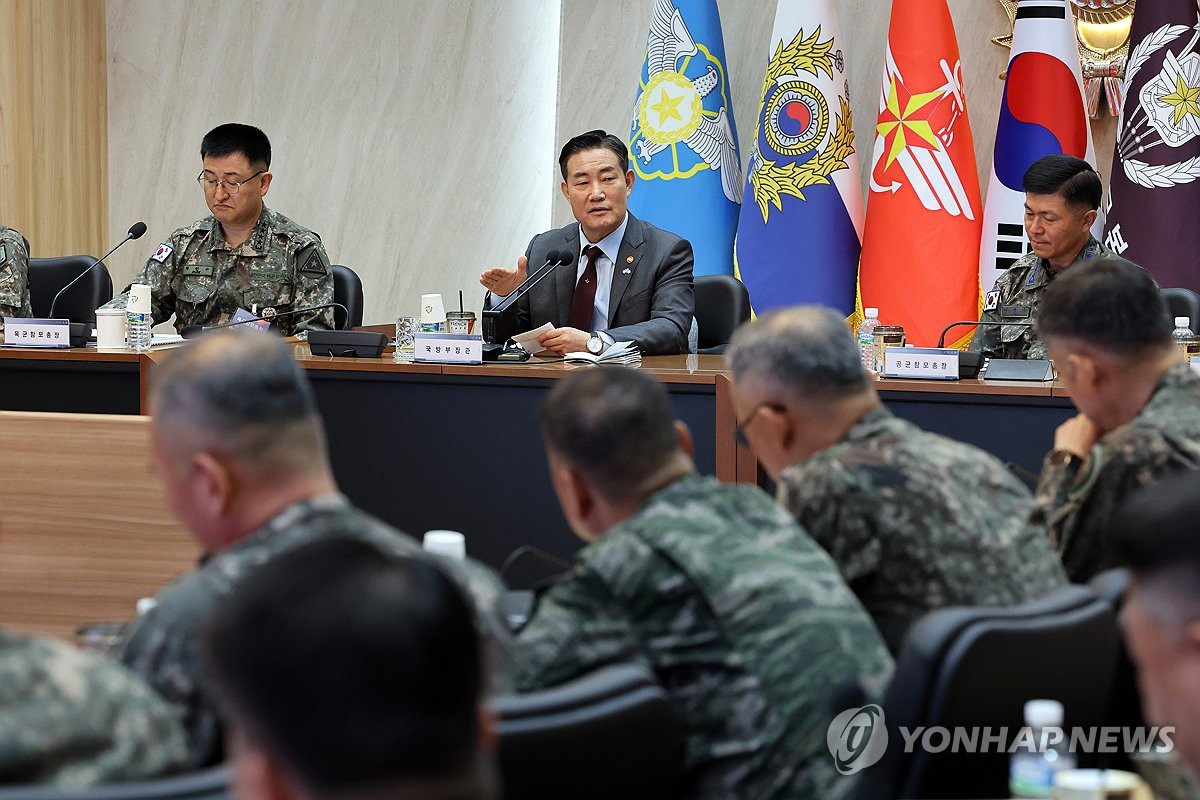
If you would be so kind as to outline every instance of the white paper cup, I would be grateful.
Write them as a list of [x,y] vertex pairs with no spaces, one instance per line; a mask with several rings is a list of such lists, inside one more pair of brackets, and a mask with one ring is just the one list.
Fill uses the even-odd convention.
[[147,314],[151,314],[151,290],[149,286],[144,284],[132,284],[129,291],[126,308],[127,312],[134,313]]
[[127,313],[124,309],[103,308],[96,310],[97,350],[123,350],[125,346],[125,338]]
[[466,556],[465,538],[463,534],[459,532],[446,530],[432,530],[425,533],[423,541],[423,548],[427,552],[458,560],[464,560]]
[[1059,772],[1055,775],[1051,797],[1057,800],[1129,800],[1143,782],[1133,773],[1116,770],[1073,769]]
[[444,324],[446,320],[446,315],[441,294],[423,294],[421,302],[421,321],[422,325]]

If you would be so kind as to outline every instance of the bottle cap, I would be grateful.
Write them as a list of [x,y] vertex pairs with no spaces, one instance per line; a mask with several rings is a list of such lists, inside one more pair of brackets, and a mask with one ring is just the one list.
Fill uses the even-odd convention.
[[1174,326],[1177,328],[1190,328],[1190,317],[1174,317]]
[[1027,701],[1024,706],[1024,717],[1026,725],[1033,727],[1061,726],[1064,718],[1064,709],[1062,703],[1056,700],[1048,700],[1040,699]]
[[864,314],[865,318],[878,318],[879,314],[879,308],[864,308]]

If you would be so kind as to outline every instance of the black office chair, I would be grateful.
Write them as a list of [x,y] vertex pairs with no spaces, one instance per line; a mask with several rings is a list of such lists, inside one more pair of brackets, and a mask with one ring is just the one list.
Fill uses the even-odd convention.
[[343,304],[349,313],[349,317],[339,309],[334,309],[335,326],[339,330],[348,330],[353,327],[361,326],[363,318],[364,295],[363,286],[361,280],[355,271],[345,266],[335,264],[331,266],[334,278],[334,295],[333,302]]
[[[49,258],[29,258],[29,284],[33,317],[44,318],[49,315],[54,296],[65,286],[82,273],[96,258],[84,255]],[[55,308],[55,317],[82,323],[93,323],[95,319],[95,310],[113,298],[113,286],[110,275],[104,264],[96,264],[89,272],[63,293]]]
[[[1145,723],[1137,681],[1137,672],[1123,639],[1119,643],[1117,661],[1106,725],[1114,727],[1133,729],[1143,727]],[[1098,573],[1087,585],[1111,606],[1114,614],[1119,614],[1123,604],[1125,593],[1132,580],[1129,569],[1117,567]],[[1122,751],[1112,755],[1106,767],[1110,768],[1131,770],[1136,768],[1127,754]]]
[[12,786],[0,788],[0,800],[226,800],[231,796],[229,790],[230,777],[228,769],[223,765],[189,774],[149,781],[104,785],[86,788],[71,789],[40,785],[36,786]]
[[745,287],[738,279],[728,275],[705,275],[694,278],[695,304],[695,318],[698,325],[698,353],[723,353],[730,338],[737,327],[750,318],[751,309],[749,295]]
[[1174,317],[1187,316],[1190,321],[1190,327],[1194,333],[1200,332],[1200,295],[1188,288],[1163,288],[1162,292],[1167,302],[1170,314]]
[[1007,607],[946,608],[930,612],[911,628],[903,646],[883,706],[888,735],[887,749],[880,762],[863,770],[858,796],[863,800],[906,798],[983,798],[1008,796],[1009,755],[994,744],[984,753],[927,752],[918,744],[907,754],[900,727],[913,731],[920,727],[990,729],[993,737],[1007,727],[1009,745],[1023,726],[1023,707],[1026,700],[1043,698],[1061,700],[1065,710],[1064,729],[1104,725],[1116,667],[1120,637],[1111,605],[1086,586],[1069,585],[1038,601]]
[[562,685],[533,693],[500,697],[491,704],[498,716],[500,772],[506,800],[559,797],[580,800],[621,798],[625,800],[663,800],[677,795],[683,752],[683,732],[663,690],[647,667],[625,663],[606,667]]

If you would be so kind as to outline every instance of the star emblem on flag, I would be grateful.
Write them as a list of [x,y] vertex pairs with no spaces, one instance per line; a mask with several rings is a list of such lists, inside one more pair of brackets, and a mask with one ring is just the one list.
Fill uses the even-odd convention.
[[911,142],[912,146],[936,150],[940,148],[930,120],[931,115],[936,109],[935,103],[943,94],[939,91],[912,94],[899,78],[899,74],[892,74],[886,104],[879,117],[877,132],[884,140],[888,154],[885,164],[885,169],[891,166],[901,152],[911,144],[906,132],[917,139]]

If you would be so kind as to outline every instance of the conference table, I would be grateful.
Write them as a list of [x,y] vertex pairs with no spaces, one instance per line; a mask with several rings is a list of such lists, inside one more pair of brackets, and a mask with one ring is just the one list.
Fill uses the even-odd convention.
[[[310,380],[328,435],[331,460],[340,487],[354,503],[417,537],[430,528],[463,531],[471,554],[499,569],[516,548],[527,545],[568,561],[581,544],[570,532],[553,494],[537,423],[537,407],[553,383],[574,370],[596,368],[535,360],[522,364],[457,365],[397,362],[390,352],[377,359],[333,358],[311,355],[305,343],[293,343],[294,355]],[[1054,428],[1075,413],[1061,384],[967,380],[945,382],[879,378],[876,386],[891,411],[927,429],[978,445],[1028,473],[1038,473],[1043,455],[1051,448]],[[122,414],[147,414],[147,392],[155,364],[171,357],[171,348],[141,354],[80,349],[41,351],[0,348],[0,410]],[[723,355],[645,357],[641,369],[663,383],[677,416],[693,431],[697,469],[724,480],[763,484],[764,480],[754,456],[735,443],[732,386]],[[511,586],[525,584],[539,577],[537,557],[526,560],[508,575]]]

